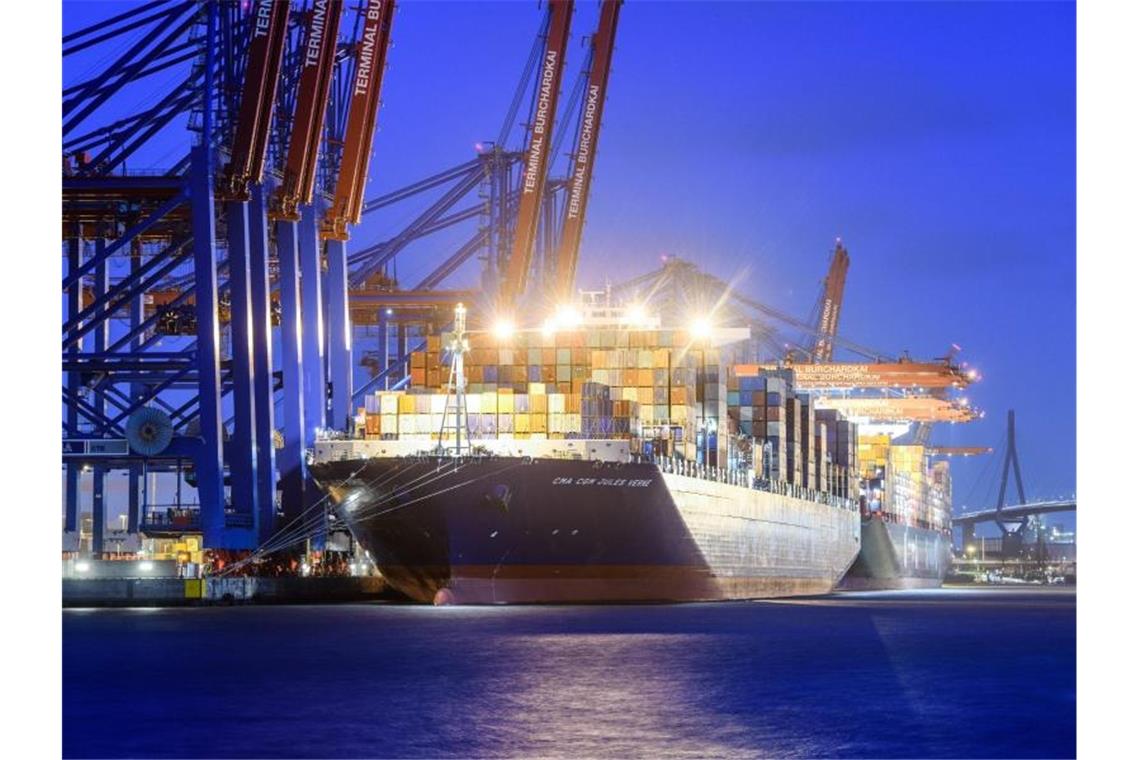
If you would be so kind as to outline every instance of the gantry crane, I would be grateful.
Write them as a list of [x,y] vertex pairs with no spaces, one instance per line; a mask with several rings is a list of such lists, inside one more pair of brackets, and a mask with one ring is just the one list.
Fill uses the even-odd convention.
[[252,14],[249,50],[239,111],[229,160],[221,176],[219,195],[223,198],[233,200],[249,200],[249,183],[261,181],[282,60],[288,28],[289,5],[275,0],[258,0]]
[[326,386],[323,338],[322,289],[320,285],[320,253],[317,245],[316,212],[312,205],[321,142],[336,59],[338,34],[343,7],[342,0],[315,0],[309,11],[297,61],[300,71],[296,79],[296,98],[280,182],[267,205],[266,215],[275,225],[278,268],[277,285],[281,307],[281,335],[290,337],[280,341],[282,397],[281,410],[282,444],[277,459],[285,518],[294,519],[314,498],[309,491],[304,452],[312,442],[316,429],[326,426]]
[[330,426],[339,429],[349,426],[352,412],[352,326],[349,313],[347,240],[349,224],[358,224],[361,217],[388,49],[396,4],[395,0],[369,0],[364,12],[360,39],[356,44],[355,66],[350,83],[350,96],[342,152],[332,201],[321,223],[320,238],[326,242],[329,346],[328,351],[328,372],[331,389],[331,406],[328,419]]
[[368,0],[364,24],[357,50],[344,144],[333,199],[323,219],[321,231],[322,239],[348,240],[347,225],[360,223],[364,199],[363,195],[369,166],[392,22],[396,7],[395,0]]
[[737,370],[744,374],[752,374],[761,369],[791,368],[795,371],[797,387],[809,391],[879,389],[924,393],[967,388],[977,377],[948,361],[917,361],[901,359],[894,362],[831,362],[815,364],[776,364],[738,365]]
[[[928,446],[933,430],[933,423],[923,421],[918,423],[915,433],[913,443],[921,445]],[[952,344],[944,360],[947,366],[953,366],[953,362],[961,348],[956,344]],[[936,388],[932,394],[935,398],[944,399],[948,399],[947,389],[943,388]],[[970,380],[976,379],[976,373],[967,373]]]
[[850,259],[841,241],[837,239],[827,276],[824,281],[818,308],[818,321],[811,361],[818,364],[832,361],[835,338],[837,334],[840,311],[842,305],[847,271],[850,263]]
[[299,206],[311,202],[319,153],[319,147],[325,121],[330,87],[333,76],[338,31],[344,0],[327,0],[327,2],[315,2],[309,12],[307,26],[299,63],[302,69],[297,86],[298,94],[281,182],[270,203],[269,213],[270,219],[296,221],[300,219]]
[[558,302],[565,303],[571,296],[586,212],[601,127],[619,14],[622,0],[603,0],[597,31],[592,37],[590,70],[581,113],[563,217],[560,239],[556,254],[554,292]]
[[573,8],[573,0],[550,0],[545,48],[542,54],[537,95],[529,128],[529,134],[522,173],[517,218],[510,256],[500,288],[500,307],[511,309],[525,289],[530,272],[533,252],[542,204],[546,191],[550,146],[554,136],[554,124]]

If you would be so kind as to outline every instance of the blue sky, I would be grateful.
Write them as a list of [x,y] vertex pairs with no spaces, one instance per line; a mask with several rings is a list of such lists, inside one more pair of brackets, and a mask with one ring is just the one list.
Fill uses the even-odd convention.
[[[1075,491],[1075,6],[1071,3],[752,3],[632,2],[624,6],[581,259],[580,284],[625,279],[653,268],[663,253],[690,258],[726,280],[748,267],[740,289],[783,310],[806,315],[813,304],[835,236],[842,237],[852,256],[840,332],[858,342],[919,357],[941,356],[953,341],[986,378],[969,395],[989,413],[984,421],[934,433],[941,443],[999,445],[1007,408],[1017,408],[1022,467],[1030,491],[1042,496]],[[395,26],[369,188],[371,196],[470,158],[475,143],[495,136],[542,15],[537,2],[466,3],[402,2]],[[955,461],[955,502],[973,506],[993,498],[989,461]],[[574,19],[566,86],[572,83],[598,12],[593,2],[580,4]],[[65,30],[109,14],[108,3],[64,3]],[[364,245],[391,234],[396,218],[367,220],[350,245]],[[430,251],[421,249],[398,265],[407,282],[430,267]],[[440,251],[465,235],[439,239]]]

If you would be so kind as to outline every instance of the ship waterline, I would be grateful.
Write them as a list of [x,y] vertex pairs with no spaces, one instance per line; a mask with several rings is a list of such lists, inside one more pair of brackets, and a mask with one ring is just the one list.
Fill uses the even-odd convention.
[[392,587],[420,602],[471,604],[702,601],[820,594],[832,591],[854,561],[861,545],[859,512],[847,501],[770,492],[709,478],[678,474],[654,462],[597,461],[503,456],[454,458],[421,456],[317,461],[309,470]]

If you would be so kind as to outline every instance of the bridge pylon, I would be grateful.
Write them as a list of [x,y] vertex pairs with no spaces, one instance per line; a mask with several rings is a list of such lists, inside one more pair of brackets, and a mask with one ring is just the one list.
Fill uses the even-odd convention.
[[997,524],[1003,535],[1003,553],[1007,556],[1018,553],[1022,544],[1022,533],[1028,522],[1028,517],[1024,516],[1016,520],[1004,521],[1000,516],[1004,506],[1010,471],[1012,469],[1019,499],[1018,504],[1027,504],[1020,468],[1016,445],[1015,422],[1015,411],[1010,409],[1007,416],[1007,436],[1006,449],[997,503],[995,511],[998,515]]

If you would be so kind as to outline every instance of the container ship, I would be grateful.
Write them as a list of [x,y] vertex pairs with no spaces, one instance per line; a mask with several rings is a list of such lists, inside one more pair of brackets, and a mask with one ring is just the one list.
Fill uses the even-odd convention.
[[699,601],[821,594],[833,591],[858,557],[862,533],[855,425],[837,417],[816,423],[811,397],[795,392],[792,376],[780,371],[740,376],[722,361],[720,347],[747,336],[747,330],[667,330],[607,307],[588,310],[556,329],[510,334],[506,330],[466,333],[464,312],[457,310],[455,332],[427,338],[425,351],[412,354],[410,388],[370,394],[358,416],[355,439],[317,441],[308,471],[391,586],[414,600],[438,604]]
[[863,516],[860,554],[841,584],[842,589],[861,590],[930,588],[941,586],[951,564],[951,483],[949,463],[945,461],[931,462],[927,448],[920,444],[892,444],[889,435],[860,436],[859,459],[862,468],[861,509]]

